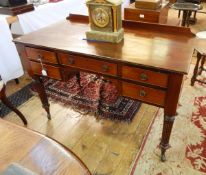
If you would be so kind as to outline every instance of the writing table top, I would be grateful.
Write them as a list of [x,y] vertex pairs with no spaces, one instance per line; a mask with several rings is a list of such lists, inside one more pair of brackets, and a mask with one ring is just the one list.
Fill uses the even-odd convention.
[[163,70],[170,72],[174,72],[184,74],[188,73],[194,47],[193,45],[195,37],[188,29],[184,29],[177,27],[170,27],[158,24],[150,24],[128,21],[123,21],[124,33],[124,40],[117,44],[115,43],[111,43],[95,41],[90,41],[86,40],[85,32],[89,30],[88,17],[77,15],[70,15],[68,20],[64,20],[47,27],[31,33],[14,40],[15,43],[20,43],[28,46],[44,48],[71,53],[75,53],[101,59],[120,61],[124,63]]

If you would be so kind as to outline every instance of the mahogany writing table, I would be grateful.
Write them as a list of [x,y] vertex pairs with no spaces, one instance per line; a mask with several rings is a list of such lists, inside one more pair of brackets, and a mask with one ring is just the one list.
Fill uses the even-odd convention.
[[192,44],[194,36],[188,28],[170,27],[158,24],[153,24],[130,21],[123,21],[123,26],[125,31],[124,40],[118,44],[102,42],[89,41],[85,40],[85,32],[89,30],[88,17],[79,15],[70,15],[68,19],[24,36],[14,40],[16,44],[25,66],[29,74],[34,80],[34,86],[39,94],[42,103],[50,119],[49,105],[44,88],[40,80],[42,68],[40,61],[43,63],[43,67],[47,72],[48,77],[64,81],[66,81],[71,73],[79,72],[79,70],[87,71],[101,75],[113,82],[117,87],[120,95],[130,97],[141,101],[150,104],[164,108],[164,124],[162,132],[162,138],[160,143],[161,153],[161,160],[166,161],[165,152],[169,145],[169,140],[176,113],[177,104],[183,80],[183,76],[188,73],[189,67],[191,61],[193,49]]

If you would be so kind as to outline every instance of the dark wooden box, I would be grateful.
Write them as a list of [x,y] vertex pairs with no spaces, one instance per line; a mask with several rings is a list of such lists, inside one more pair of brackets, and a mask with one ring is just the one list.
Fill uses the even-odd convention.
[[25,5],[21,5],[10,7],[0,7],[0,14],[12,15],[13,16],[21,14],[26,12],[33,11],[34,9],[34,8],[33,4],[23,4]]
[[24,4],[27,4],[27,0],[0,0],[0,6],[5,7],[10,7]]

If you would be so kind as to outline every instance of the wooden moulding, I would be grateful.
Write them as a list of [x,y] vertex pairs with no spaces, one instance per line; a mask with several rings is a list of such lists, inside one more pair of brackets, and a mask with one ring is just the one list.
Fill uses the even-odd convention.
[[129,28],[129,27],[142,29],[146,29],[147,31],[151,31],[149,30],[156,32],[166,33],[170,33],[175,34],[173,33],[179,34],[183,34],[187,36],[195,36],[195,34],[191,32],[190,28],[183,27],[179,26],[172,26],[164,24],[152,23],[143,22],[135,21],[123,20],[123,27],[125,27]]
[[26,12],[33,11],[34,9],[34,8],[33,4],[23,4],[25,5],[20,5],[12,7],[0,7],[0,14],[3,14],[15,16]]
[[[151,23],[136,21],[126,20],[122,20],[123,29],[124,27],[129,28],[144,29],[154,31],[164,33],[164,32],[168,33],[172,33],[183,34],[187,36],[195,36],[195,34],[191,32],[190,28],[183,27],[179,26],[170,26],[165,24]],[[74,22],[89,23],[89,19],[88,16],[74,14],[70,14],[66,19]]]

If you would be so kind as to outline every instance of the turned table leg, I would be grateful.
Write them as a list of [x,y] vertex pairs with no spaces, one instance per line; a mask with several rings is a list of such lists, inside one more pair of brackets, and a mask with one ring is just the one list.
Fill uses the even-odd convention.
[[197,53],[197,59],[193,74],[192,78],[191,79],[191,86],[193,86],[196,80],[197,74],[198,76],[199,63],[201,59],[202,55],[199,53]]
[[192,12],[188,10],[187,13],[186,22],[188,28],[190,24],[190,17]]
[[16,108],[13,106],[11,102],[7,99],[5,91],[6,91],[6,87],[5,84],[0,92],[0,98],[3,103],[4,104],[17,114],[23,122],[25,126],[26,124],[27,126],[27,121],[23,114]]
[[50,110],[49,106],[50,107],[47,96],[45,90],[42,80],[41,81],[40,77],[33,77],[33,88],[35,89],[39,96],[43,107],[46,111],[47,113],[47,117],[50,121],[51,117]]
[[160,158],[162,162],[166,161],[166,158],[165,153],[168,148],[170,148],[169,142],[172,129],[176,114],[177,106],[179,98],[181,91],[182,84],[183,80],[183,75],[179,74],[171,74],[169,75],[168,84],[167,96],[166,98],[164,110],[164,119],[163,123],[162,136],[161,141],[159,146],[161,150],[161,154]]
[[78,83],[80,88],[82,88],[81,81],[81,75],[80,71],[76,71],[78,72],[75,74],[77,79],[77,83]]
[[185,26],[187,22],[188,12],[187,10],[183,10],[183,13],[181,26]]
[[162,138],[160,143],[161,153],[161,161],[164,161],[162,162],[166,161],[166,158],[165,153],[168,148],[170,148],[169,141],[173,125],[175,118],[175,116],[169,116],[165,115],[164,118],[163,128],[162,133]]
[[19,79],[17,77],[15,80],[16,85],[17,84],[19,84]]
[[204,56],[203,56],[201,61],[200,70],[198,74],[201,75],[203,70],[205,70],[204,67],[204,65],[206,57]]

